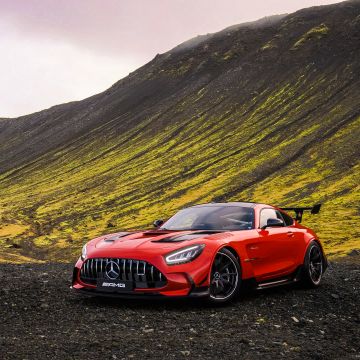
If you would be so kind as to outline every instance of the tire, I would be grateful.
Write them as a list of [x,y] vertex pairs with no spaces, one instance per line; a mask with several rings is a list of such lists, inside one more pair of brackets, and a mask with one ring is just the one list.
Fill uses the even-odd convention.
[[306,252],[304,262],[303,274],[302,279],[302,284],[307,287],[314,288],[318,287],[320,285],[325,268],[325,263],[324,258],[321,247],[316,241],[312,241],[309,245]]
[[230,302],[239,294],[241,283],[241,268],[238,260],[232,253],[232,252],[226,249],[222,249],[216,254],[211,268],[210,277],[210,294],[208,299],[211,304],[222,304]]

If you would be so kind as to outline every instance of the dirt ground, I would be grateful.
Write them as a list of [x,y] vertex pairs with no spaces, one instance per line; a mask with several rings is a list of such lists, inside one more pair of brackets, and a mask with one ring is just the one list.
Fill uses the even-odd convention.
[[69,288],[72,270],[72,264],[16,265],[0,264],[1,287],[0,292],[0,359],[126,359],[135,358],[164,359],[168,358],[211,359],[215,358],[230,359],[360,359],[360,337],[359,292],[360,266],[359,255],[344,261],[331,263],[320,289],[306,290],[296,286],[287,286],[260,291],[249,291],[243,294],[239,300],[227,306],[212,307],[199,301],[122,300],[118,299],[86,298],[74,294]]

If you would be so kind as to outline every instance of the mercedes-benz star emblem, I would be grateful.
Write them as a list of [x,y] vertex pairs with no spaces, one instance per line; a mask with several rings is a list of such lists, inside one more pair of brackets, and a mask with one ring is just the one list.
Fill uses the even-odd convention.
[[106,264],[105,271],[108,278],[114,280],[118,278],[120,274],[120,268],[118,264],[114,261],[111,260]]

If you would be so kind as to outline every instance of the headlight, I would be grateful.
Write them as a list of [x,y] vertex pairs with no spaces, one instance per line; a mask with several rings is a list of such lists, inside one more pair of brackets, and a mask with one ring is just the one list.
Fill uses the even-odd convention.
[[192,261],[200,255],[203,250],[205,246],[204,244],[200,244],[196,245],[190,246],[175,251],[170,253],[165,256],[165,260],[168,265],[172,265],[186,263]]
[[87,249],[85,244],[82,249],[81,258],[83,260],[85,260],[87,253]]

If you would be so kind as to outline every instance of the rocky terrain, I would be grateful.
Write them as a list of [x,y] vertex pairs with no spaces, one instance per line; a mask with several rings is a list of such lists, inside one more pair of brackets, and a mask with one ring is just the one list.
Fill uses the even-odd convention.
[[233,304],[221,307],[212,307],[197,301],[158,301],[124,300],[82,297],[72,293],[69,288],[73,265],[50,263],[46,264],[0,265],[0,359],[137,359],[141,358],[162,359],[282,359],[358,359],[360,355],[360,322],[359,311],[360,257],[354,252],[354,256],[332,263],[320,288],[312,290],[305,290],[297,286],[275,288],[264,291],[247,291]]
[[359,247],[360,232],[354,224],[359,222],[360,94],[360,0],[352,0],[333,5],[304,9],[285,16],[276,16],[256,22],[232,26],[217,33],[195,38],[163,54],[159,54],[150,62],[116,83],[107,90],[82,101],[68,103],[15,119],[0,119],[0,261],[22,262],[43,260],[52,261],[68,261],[75,258],[84,242],[98,235],[124,229],[148,227],[155,218],[167,218],[180,208],[196,203],[236,200],[264,202],[282,206],[323,204],[321,213],[315,217],[307,216],[304,222],[319,233],[329,255],[339,256]]

